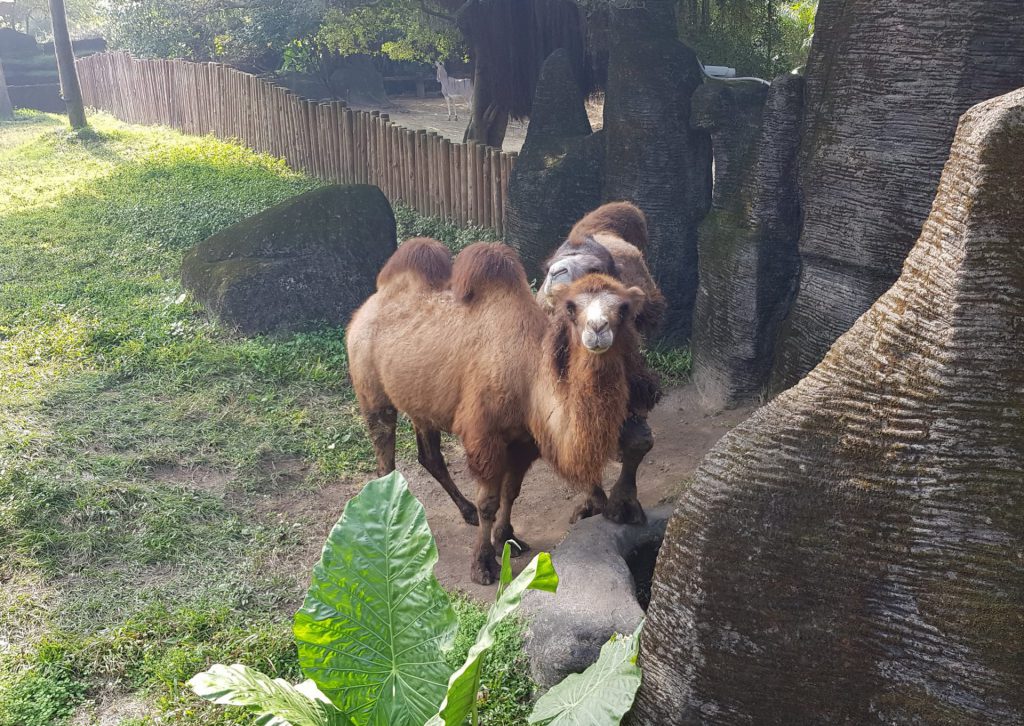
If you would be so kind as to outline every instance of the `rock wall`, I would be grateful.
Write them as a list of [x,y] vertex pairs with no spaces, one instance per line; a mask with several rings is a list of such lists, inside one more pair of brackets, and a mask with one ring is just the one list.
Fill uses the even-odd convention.
[[630,723],[663,726],[688,723],[850,723],[957,724],[1024,723],[1024,353],[1024,88],[973,108],[963,117],[929,217],[898,281],[836,343],[812,373],[721,440],[703,462],[673,515],[657,565],[641,656],[644,677]]
[[530,278],[543,280],[542,263],[561,245],[574,223],[601,203],[601,192],[604,181],[604,137],[602,133],[593,134],[568,53],[559,49],[547,58],[541,70],[526,138],[510,177],[507,205],[505,241],[518,251]]
[[650,238],[648,257],[654,277],[670,306],[660,335],[666,340],[680,344],[690,339],[694,300],[697,288],[697,228],[711,205],[711,144],[707,132],[690,127],[691,96],[703,81],[695,53],[676,39],[674,4],[668,0],[648,0],[644,3],[629,3],[613,9],[604,119],[606,145],[603,201],[628,200],[638,205],[647,216]]
[[799,172],[805,220],[800,245],[803,269],[798,296],[783,332],[771,386],[779,391],[796,382],[820,361],[832,343],[892,284],[927,215],[959,116],[972,105],[1024,85],[1024,4],[1018,0],[914,0],[820,0],[814,40],[807,68],[807,106]]
[[699,228],[699,282],[694,319],[693,352],[693,378],[705,407],[715,411],[758,398],[768,381],[779,325],[792,303],[799,273],[797,246],[801,221],[796,166],[803,106],[804,78],[785,74],[771,84],[710,81],[696,91],[693,100],[693,125],[711,132],[715,162],[715,180],[712,209]]

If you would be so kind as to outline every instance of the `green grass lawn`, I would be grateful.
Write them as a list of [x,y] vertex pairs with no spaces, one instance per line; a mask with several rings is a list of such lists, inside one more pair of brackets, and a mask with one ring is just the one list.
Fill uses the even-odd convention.
[[[299,678],[289,628],[309,574],[275,565],[299,544],[300,532],[251,506],[253,497],[288,486],[301,495],[340,475],[363,477],[373,461],[347,381],[342,330],[332,329],[275,340],[237,338],[208,320],[180,288],[178,268],[183,251],[219,229],[318,183],[289,170],[280,162],[213,139],[189,137],[168,130],[128,126],[100,114],[92,119],[100,137],[86,142],[69,136],[57,116],[24,113],[0,128],[0,726],[89,723],[115,712],[125,724],[161,723],[192,724],[250,723],[250,716],[194,699],[182,682],[214,662],[243,662],[276,676]],[[516,723],[529,687],[520,656],[491,673],[498,692],[490,723]],[[403,213],[404,231],[443,234],[457,247],[473,234]],[[468,627],[482,617],[473,605],[459,609]],[[506,637],[507,653],[519,653],[514,629]],[[301,478],[279,480],[300,462]]]

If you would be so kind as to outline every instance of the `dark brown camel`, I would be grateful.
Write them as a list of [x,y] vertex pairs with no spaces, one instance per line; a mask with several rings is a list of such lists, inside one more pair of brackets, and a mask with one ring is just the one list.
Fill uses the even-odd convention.
[[[603,205],[584,216],[571,230],[568,238],[548,260],[546,276],[538,294],[538,302],[550,312],[561,288],[586,274],[599,273],[614,277],[626,285],[639,287],[647,297],[636,318],[637,331],[644,337],[652,335],[660,324],[666,308],[665,300],[650,274],[643,255],[648,240],[646,219],[638,207],[626,202],[614,202]],[[646,519],[637,495],[636,475],[641,462],[653,446],[653,436],[646,417],[661,396],[658,375],[646,367],[638,351],[631,365],[629,414],[621,432],[620,442],[621,472],[608,498],[599,485],[573,513],[572,521],[600,513],[616,523],[643,523]]]

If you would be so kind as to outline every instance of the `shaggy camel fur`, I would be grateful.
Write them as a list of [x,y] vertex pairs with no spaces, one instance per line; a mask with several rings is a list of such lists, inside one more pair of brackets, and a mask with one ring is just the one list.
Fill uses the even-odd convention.
[[561,291],[558,313],[548,316],[535,303],[522,266],[510,247],[480,242],[465,249],[451,265],[448,249],[434,240],[416,239],[403,244],[378,275],[378,291],[356,312],[348,330],[347,343],[352,380],[373,441],[381,474],[394,470],[394,435],[397,410],[409,416],[416,430],[421,462],[449,493],[469,522],[468,502],[451,481],[439,449],[439,431],[456,433],[465,448],[467,463],[478,484],[476,507],[479,529],[471,567],[472,581],[490,585],[500,574],[493,542],[516,541],[511,523],[511,510],[526,472],[537,458],[543,457],[561,477],[586,492],[600,484],[603,466],[615,453],[628,408],[630,370],[638,344],[633,315],[643,301],[643,292],[602,275],[587,275]]
[[[552,311],[560,288],[589,273],[600,273],[614,277],[627,285],[635,286],[645,291],[646,299],[636,318],[637,330],[644,336],[654,334],[666,310],[665,300],[650,274],[643,254],[648,242],[646,218],[637,207],[627,202],[614,202],[603,205],[584,216],[572,229],[567,239],[547,262],[547,274],[538,294],[538,300],[544,309]],[[573,514],[572,521],[599,513],[618,523],[642,523],[647,519],[637,497],[636,475],[643,458],[653,446],[653,435],[645,418],[661,396],[657,375],[646,367],[637,350],[637,358],[629,364],[634,373],[630,381],[631,394],[629,415],[621,433],[620,443],[621,471],[608,499],[601,487],[596,487]]]

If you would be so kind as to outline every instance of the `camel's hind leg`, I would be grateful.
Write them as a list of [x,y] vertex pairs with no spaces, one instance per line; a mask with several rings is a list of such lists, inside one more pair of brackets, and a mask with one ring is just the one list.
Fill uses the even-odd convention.
[[377,461],[377,476],[383,476],[395,470],[395,437],[397,421],[397,411],[391,404],[372,408],[363,407],[363,413],[375,452]]
[[488,585],[496,581],[500,575],[500,566],[496,559],[492,536],[496,513],[499,508],[502,485],[508,466],[506,446],[500,437],[484,430],[474,435],[462,437],[466,452],[468,465],[478,483],[478,488],[476,501],[479,519],[478,534],[471,564],[471,580],[477,584]]
[[440,431],[425,429],[415,425],[419,462],[442,486],[456,505],[466,523],[475,526],[479,524],[479,519],[476,506],[461,492],[451,477],[441,450],[441,442]]
[[500,504],[497,514],[492,538],[495,546],[501,550],[506,542],[511,542],[511,557],[517,557],[530,550],[530,546],[523,540],[515,535],[511,520],[512,507],[520,492],[523,479],[532,464],[540,455],[535,443],[531,442],[512,442],[508,448],[509,468],[503,480],[500,499]]

